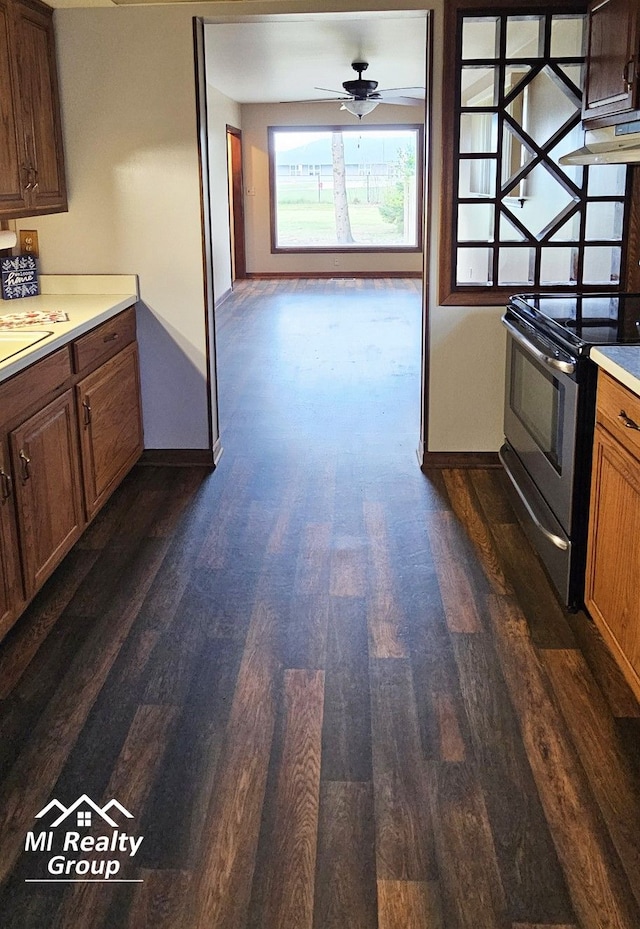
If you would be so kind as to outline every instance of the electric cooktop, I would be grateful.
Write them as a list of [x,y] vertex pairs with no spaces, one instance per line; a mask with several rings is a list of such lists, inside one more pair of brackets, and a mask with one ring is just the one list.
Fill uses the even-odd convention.
[[640,343],[640,294],[609,293],[569,294],[540,293],[515,295],[511,298],[510,307],[532,325],[583,354],[587,354],[589,346],[634,343]]

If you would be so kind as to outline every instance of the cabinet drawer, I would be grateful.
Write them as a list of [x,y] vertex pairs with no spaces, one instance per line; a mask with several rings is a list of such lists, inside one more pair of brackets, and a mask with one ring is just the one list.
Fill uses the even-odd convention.
[[37,407],[58,389],[66,385],[72,374],[69,346],[65,346],[27,368],[0,385],[0,424],[4,426],[15,423]]
[[73,342],[74,366],[76,373],[87,372],[116,354],[125,346],[135,340],[136,334],[136,327],[135,308],[131,307],[96,328]]
[[634,394],[605,372],[601,370],[598,376],[597,409],[596,418],[618,441],[637,457],[640,458],[640,398]]

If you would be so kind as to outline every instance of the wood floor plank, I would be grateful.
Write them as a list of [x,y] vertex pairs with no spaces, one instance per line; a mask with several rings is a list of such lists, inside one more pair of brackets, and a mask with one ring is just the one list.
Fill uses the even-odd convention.
[[314,903],[313,929],[378,929],[376,901],[375,846],[373,793],[370,783],[326,782],[321,786],[318,837],[318,845]]
[[489,819],[481,791],[470,766],[462,764],[430,763],[430,780],[435,821],[435,836],[442,895],[443,922],[447,929],[507,929],[511,922],[507,920],[505,896],[496,859]]
[[512,588],[503,571],[495,547],[493,537],[481,513],[469,475],[460,470],[444,470],[443,475],[449,498],[454,512],[464,527],[474,547],[485,575],[492,589],[499,594],[508,594],[512,592]]
[[194,871],[207,837],[204,832],[207,809],[214,788],[242,653],[241,645],[235,639],[223,640],[216,638],[204,646],[164,758],[162,778],[158,779],[146,804],[142,825],[146,841],[138,854],[145,869],[172,872],[184,869]]
[[[119,758],[111,775],[105,795],[102,799],[103,804],[115,798],[137,819],[139,811],[143,809],[167,746],[168,738],[176,717],[175,707],[141,706],[136,714]],[[70,885],[56,920],[56,929],[76,929],[80,926],[90,925],[96,929],[105,925],[108,912],[118,885],[88,882]],[[119,878],[139,878],[138,862],[127,852],[112,852],[112,859],[120,862]],[[126,830],[138,835],[137,827],[127,820]],[[103,826],[97,825],[96,829],[101,833]]]
[[368,671],[369,666],[366,605],[362,599],[331,597],[325,679],[325,699],[322,744],[322,763],[321,776],[323,781],[372,781],[371,718]]
[[550,693],[550,686],[531,642],[523,614],[514,602],[497,597],[490,608],[494,631],[503,669],[511,697],[519,716],[522,735],[539,793],[565,875],[577,917],[584,929],[600,929],[604,925],[616,929],[630,929],[640,924],[640,913],[620,863],[613,850],[560,713]]
[[566,617],[544,571],[527,538],[519,525],[511,523],[493,525],[492,532],[506,573],[526,616],[534,643],[541,648],[573,648],[576,644]]
[[212,569],[225,567],[231,556],[229,549],[230,540],[235,536],[231,527],[237,513],[238,500],[242,498],[243,492],[248,485],[251,477],[251,469],[245,460],[236,460],[233,463],[229,480],[221,489],[220,497],[216,509],[216,518],[212,526],[206,544],[201,551],[198,558],[198,565]]
[[452,513],[443,511],[431,514],[428,524],[428,535],[449,631],[459,633],[473,633],[482,630],[482,625],[476,605],[476,596],[468,575],[466,562],[460,560],[460,547],[457,543],[456,520]]
[[640,703],[631,690],[613,656],[592,619],[583,611],[578,611],[574,614],[568,614],[567,619],[577,643],[601,689],[614,716],[622,718],[631,718],[640,719]]
[[268,843],[270,854],[258,891],[253,897],[259,914],[257,924],[265,929],[313,929],[314,892],[319,806],[321,739],[324,697],[324,671],[286,670],[283,682],[283,714],[280,755],[274,796],[267,799],[274,807],[268,836],[263,832],[262,841]]
[[637,830],[640,819],[640,780],[628,762],[608,707],[581,654],[572,650],[555,650],[542,653],[542,661],[551,681],[563,715],[593,792],[636,898],[640,905],[640,837]]
[[378,878],[383,880],[430,881],[436,877],[427,777],[422,752],[410,663],[403,659],[378,659],[370,662],[373,769],[376,818],[376,853]]
[[370,781],[372,777],[371,732],[371,719],[367,672],[355,672],[349,669],[341,670],[330,670],[325,671],[325,700],[322,754],[322,779],[332,781]]
[[364,520],[369,544],[372,578],[371,586],[372,592],[368,607],[368,619],[371,657],[380,659],[408,657],[402,633],[403,615],[397,599],[393,575],[389,561],[388,548],[388,536],[383,505],[368,500],[364,505]]
[[136,887],[126,925],[126,929],[177,929],[183,925],[184,912],[186,908],[186,900],[191,891],[191,876],[189,872],[176,870],[168,871],[143,870],[139,873],[144,882]]
[[[0,880],[5,878],[20,853],[25,834],[35,814],[44,804],[50,792],[124,641],[135,619],[146,594],[161,564],[166,551],[166,542],[150,541],[142,545],[133,570],[118,590],[94,631],[76,655],[63,682],[43,714],[0,791],[0,808],[3,812],[0,824]],[[38,770],[38,779],[31,777],[34,770]]]
[[[492,831],[496,859],[507,901],[506,913],[510,921],[529,919],[539,923],[571,922],[575,917],[563,875],[521,738],[518,718],[514,710],[495,651],[487,635],[454,636],[454,648],[463,701],[470,729],[476,773]],[[545,889],[544,895],[539,892],[542,885]]]
[[438,886],[434,883],[380,880],[377,885],[378,895],[379,929],[443,929],[438,897]]
[[439,755],[441,760],[451,762],[461,762],[465,760],[466,754],[465,745],[462,736],[455,703],[450,694],[446,693],[436,693],[434,697],[435,709],[438,725],[440,750]]
[[203,829],[205,840],[194,884],[193,911],[190,918],[193,929],[236,929],[243,924],[249,902],[254,861],[276,712],[276,676],[279,670],[273,647],[277,618],[273,609],[259,601],[255,607],[238,677],[227,732],[227,743]]
[[98,559],[101,550],[81,550],[74,547],[3,643],[3,647],[0,653],[0,699],[5,699],[12,691],[59,619],[68,604]]

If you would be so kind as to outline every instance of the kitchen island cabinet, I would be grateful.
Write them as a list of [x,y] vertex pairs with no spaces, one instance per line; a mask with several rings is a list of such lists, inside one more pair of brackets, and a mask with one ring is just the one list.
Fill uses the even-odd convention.
[[0,219],[67,211],[67,203],[61,119],[59,102],[52,9],[37,0],[0,0]]
[[640,491],[640,398],[601,369],[599,374],[595,437],[594,446],[586,593],[585,600],[587,608],[617,660],[626,678],[636,695],[640,698]]

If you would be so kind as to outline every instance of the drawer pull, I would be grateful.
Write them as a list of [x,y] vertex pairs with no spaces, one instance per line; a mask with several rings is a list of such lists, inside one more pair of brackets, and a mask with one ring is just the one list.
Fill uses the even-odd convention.
[[2,500],[7,500],[11,496],[12,492],[12,480],[11,476],[4,471],[4,469],[0,468],[0,477],[2,480]]
[[118,334],[117,332],[104,336],[103,338],[103,342],[106,343],[116,340],[118,338]]
[[635,421],[628,417],[625,411],[621,410],[617,417],[623,421],[625,427],[631,429],[635,430],[640,431],[640,427]]
[[19,457],[21,461],[22,471],[22,478],[25,483],[30,477],[30,467],[31,459],[25,454],[24,450],[20,450]]
[[87,399],[82,401],[84,419],[83,421],[85,426],[90,425],[92,416],[92,412],[89,400]]

